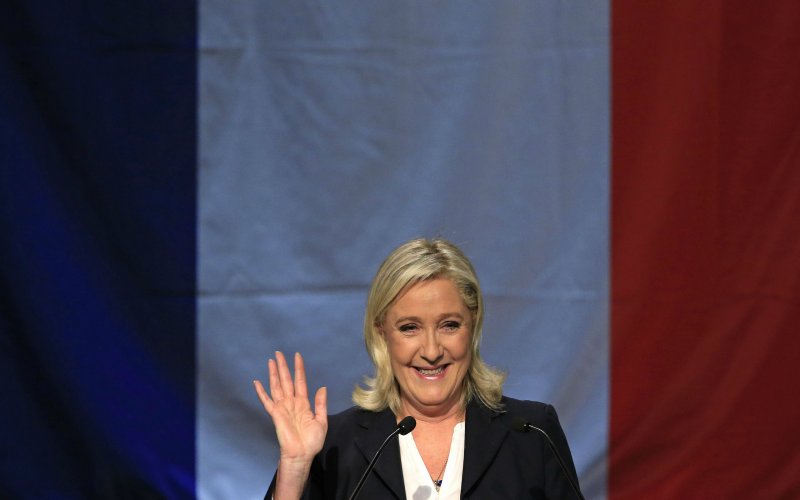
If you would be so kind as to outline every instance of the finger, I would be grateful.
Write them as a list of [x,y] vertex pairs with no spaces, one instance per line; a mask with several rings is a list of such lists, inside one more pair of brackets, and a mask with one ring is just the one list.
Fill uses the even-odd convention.
[[284,393],[281,386],[277,365],[275,361],[269,358],[268,362],[269,374],[269,378],[270,392],[274,400],[278,400],[284,398]]
[[315,419],[327,427],[327,387],[322,387],[317,390],[315,397]]
[[281,440],[281,436],[285,433],[285,429],[287,424],[287,416],[281,412],[281,408],[274,403],[270,398],[260,381],[254,380],[254,385],[261,401],[265,409],[272,419],[280,444]]
[[276,350],[276,358],[281,387],[283,390],[284,397],[294,397],[294,387],[286,359],[282,352]]
[[306,377],[303,358],[299,353],[295,353],[295,373],[294,371],[295,380],[294,387],[296,396],[306,399],[308,399],[308,394]]
[[253,381],[259,399],[267,412],[272,416],[272,410],[274,403],[270,398],[264,388],[262,384],[258,379]]

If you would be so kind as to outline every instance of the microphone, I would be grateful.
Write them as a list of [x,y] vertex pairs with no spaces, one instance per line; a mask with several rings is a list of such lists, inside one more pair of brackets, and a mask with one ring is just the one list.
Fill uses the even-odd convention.
[[416,427],[416,422],[414,418],[410,416],[407,416],[398,423],[396,428],[384,441],[370,462],[367,468],[359,480],[353,492],[349,498],[349,500],[355,500],[363,486],[369,474],[374,467],[380,455],[391,439],[398,434],[405,435],[411,432]]
[[401,435],[406,435],[411,432],[412,432],[416,425],[415,419],[411,416],[407,416],[400,421],[397,425],[397,431]]
[[576,482],[571,475],[564,461],[547,432],[542,429],[531,424],[520,417],[515,417],[512,422],[512,428],[518,432],[526,433],[532,430],[538,432],[543,435],[546,441],[554,455],[576,496],[581,500],[585,500]]

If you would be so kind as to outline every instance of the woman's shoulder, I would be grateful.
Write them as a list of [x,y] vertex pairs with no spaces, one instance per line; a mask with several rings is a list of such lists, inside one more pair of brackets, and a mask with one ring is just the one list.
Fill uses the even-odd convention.
[[360,421],[367,420],[378,417],[386,413],[392,413],[388,409],[380,411],[375,411],[367,410],[357,406],[352,406],[342,411],[328,416],[329,421],[331,420],[339,422]]
[[328,423],[329,429],[334,428],[349,427],[362,420],[364,416],[364,410],[357,407],[351,407],[339,412],[328,416]]
[[388,425],[393,427],[395,418],[389,409],[376,412],[353,406],[335,414],[329,415],[328,419],[329,435],[333,429],[333,432],[348,432],[349,429],[353,431],[358,428],[369,428],[375,426],[379,426],[384,427]]
[[334,414],[329,415],[329,420],[340,421],[344,421],[351,420],[357,417],[366,411],[356,406],[353,406]]
[[518,419],[520,418],[529,423],[535,424],[543,424],[549,421],[559,421],[554,407],[550,404],[537,401],[523,400],[512,398],[504,395],[501,400],[504,416],[508,419]]

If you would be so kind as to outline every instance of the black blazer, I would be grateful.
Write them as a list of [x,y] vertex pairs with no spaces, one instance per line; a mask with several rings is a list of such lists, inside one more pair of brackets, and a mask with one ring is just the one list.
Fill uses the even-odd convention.
[[[547,432],[555,444],[573,477],[577,481],[574,465],[568,445],[554,408],[543,403],[519,400],[503,397],[504,412],[493,412],[477,402],[468,403],[465,424],[465,450],[462,479],[461,499],[573,499],[575,495],[545,440],[538,432],[523,433],[512,430],[512,422],[515,417],[520,417]],[[329,427],[324,446],[313,462],[308,483],[303,499],[347,499],[373,456],[385,439],[396,428],[396,419],[392,411],[373,412],[353,408],[329,417]],[[362,499],[406,499],[398,440],[393,438],[387,446],[358,496]],[[264,499],[271,499],[275,482],[274,478]]]

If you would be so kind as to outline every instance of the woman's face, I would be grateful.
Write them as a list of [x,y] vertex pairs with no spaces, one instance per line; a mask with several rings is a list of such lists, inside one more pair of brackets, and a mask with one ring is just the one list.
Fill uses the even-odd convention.
[[388,310],[381,328],[387,343],[394,375],[400,386],[401,398],[407,410],[413,409],[425,415],[444,415],[456,409],[461,403],[463,382],[470,364],[470,351],[469,347],[473,321],[472,314],[462,299],[454,282],[444,277],[416,283],[402,293]]

